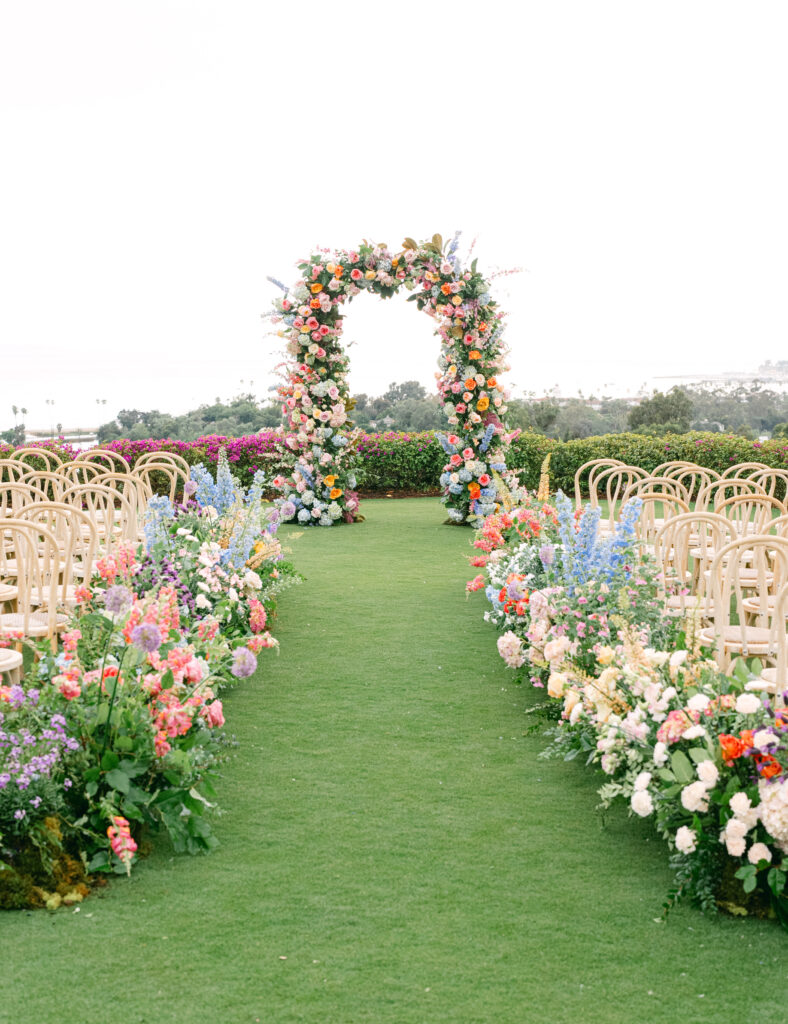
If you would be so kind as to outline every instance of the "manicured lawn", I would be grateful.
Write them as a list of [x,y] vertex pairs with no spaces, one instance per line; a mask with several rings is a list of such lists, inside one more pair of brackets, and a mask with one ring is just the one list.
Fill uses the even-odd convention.
[[596,812],[595,781],[581,765],[537,760],[543,739],[525,733],[534,692],[516,688],[495,650],[496,633],[482,621],[483,595],[463,596],[470,531],[442,526],[442,508],[436,499],[365,502],[366,524],[306,532],[292,540],[293,558],[308,580],[282,597],[278,629],[282,654],[262,656],[263,670],[226,697],[225,712],[239,743],[219,785],[224,815],[215,825],[222,847],[208,858],[174,857],[165,847],[75,911],[5,914],[0,919],[4,965],[0,1020],[21,1024],[128,1024],[160,1022],[366,1024],[663,1024],[704,1024],[741,1018],[771,1024],[785,1022],[788,938],[776,925],[677,910],[667,923],[655,923],[670,879],[664,848],[645,823],[617,812],[603,826]]

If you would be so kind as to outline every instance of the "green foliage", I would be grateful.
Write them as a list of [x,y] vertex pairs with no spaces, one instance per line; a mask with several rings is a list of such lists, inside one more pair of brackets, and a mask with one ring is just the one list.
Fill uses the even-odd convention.
[[652,397],[641,402],[630,411],[628,417],[629,426],[633,430],[652,427],[661,428],[665,432],[669,427],[673,432],[682,433],[689,430],[693,408],[693,403],[686,391],[680,388],[674,388],[666,393],[654,392]]
[[201,405],[196,409],[179,416],[161,413],[157,410],[145,411],[122,409],[115,419],[100,426],[97,435],[99,444],[123,438],[137,441],[152,437],[191,441],[208,434],[235,436],[252,433],[267,427],[277,427],[282,423],[281,410],[278,403],[260,403],[253,394],[241,394],[224,404],[217,398],[215,403]]

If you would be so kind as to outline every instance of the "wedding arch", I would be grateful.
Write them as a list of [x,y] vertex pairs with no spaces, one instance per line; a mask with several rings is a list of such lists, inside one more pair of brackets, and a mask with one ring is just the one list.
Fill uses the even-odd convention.
[[495,511],[508,437],[503,419],[508,394],[499,380],[507,352],[503,337],[503,316],[474,260],[464,267],[458,255],[458,234],[447,246],[437,234],[429,241],[417,242],[407,237],[399,253],[365,241],[354,250],[319,250],[298,265],[301,275],[291,289],[270,278],[285,294],[276,300],[272,318],[286,342],[288,357],[284,382],[279,390],[287,426],[288,473],[275,479],[282,519],[327,527],[338,521],[352,522],[359,516],[353,448],[358,434],[349,429],[352,405],[347,384],[348,358],[341,344],[344,305],[364,290],[388,299],[404,287],[417,307],[435,320],[440,342],[438,389],[447,416],[448,432],[438,435],[447,457],[440,480],[450,521],[470,522]]

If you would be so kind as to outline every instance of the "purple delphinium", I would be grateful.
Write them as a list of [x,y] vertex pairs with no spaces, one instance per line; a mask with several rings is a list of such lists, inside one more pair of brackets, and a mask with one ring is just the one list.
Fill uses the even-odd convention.
[[122,585],[113,585],[104,593],[104,605],[106,610],[112,613],[117,614],[122,612],[131,605],[133,598],[132,590]]
[[238,678],[245,678],[253,675],[257,668],[257,659],[251,650],[246,647],[240,647],[235,652],[233,662],[230,670],[232,675]]
[[138,649],[147,654],[157,650],[161,645],[161,634],[159,628],[155,623],[149,622],[143,622],[134,628],[131,633],[131,638],[132,642]]

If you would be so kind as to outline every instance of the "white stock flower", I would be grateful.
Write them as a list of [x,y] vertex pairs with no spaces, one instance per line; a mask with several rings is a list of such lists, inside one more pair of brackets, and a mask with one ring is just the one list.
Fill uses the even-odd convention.
[[669,664],[670,668],[679,668],[686,660],[688,653],[686,650],[676,650],[670,655]]
[[703,712],[708,706],[711,700],[706,695],[698,693],[694,695],[687,703],[687,708],[693,711]]
[[723,833],[726,839],[744,838],[749,830],[745,821],[740,818],[735,817],[728,820]]
[[654,745],[653,756],[654,763],[659,766],[664,764],[668,758],[668,751],[667,744],[661,741],[659,741]]
[[647,789],[652,779],[652,774],[647,771],[641,771],[635,779],[634,786],[635,791],[638,791]]
[[682,739],[694,739],[704,737],[706,734],[706,729],[702,726],[698,724],[692,726],[683,733]]
[[751,810],[751,801],[745,792],[738,791],[730,798],[730,807],[734,814],[738,816],[746,815]]

